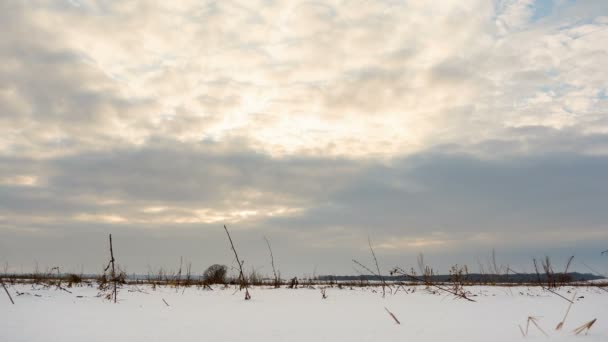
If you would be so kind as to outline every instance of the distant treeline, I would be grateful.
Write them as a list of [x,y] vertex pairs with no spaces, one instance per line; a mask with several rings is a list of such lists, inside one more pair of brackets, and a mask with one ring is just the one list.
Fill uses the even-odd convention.
[[[464,276],[464,281],[475,283],[486,283],[490,282],[501,283],[535,283],[539,281],[539,276],[541,282],[547,282],[547,274],[526,273],[524,274],[502,274],[498,275],[488,274],[471,273]],[[374,275],[345,275],[341,276],[331,275],[322,275],[315,278],[321,281],[328,282],[334,281],[341,282],[372,281],[382,281],[382,279],[388,282],[410,282],[414,280],[407,276],[385,276],[381,277]],[[585,281],[603,279],[607,279],[604,277],[588,273],[571,272],[564,275],[568,282]],[[432,275],[424,279],[429,282],[449,282],[453,279],[451,275]]]

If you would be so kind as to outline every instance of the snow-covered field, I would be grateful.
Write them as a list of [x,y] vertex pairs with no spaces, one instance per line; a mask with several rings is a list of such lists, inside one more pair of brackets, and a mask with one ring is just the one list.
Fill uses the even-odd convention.
[[[327,288],[327,299],[322,299],[320,289],[281,289],[255,288],[251,290],[252,300],[244,301],[242,292],[216,287],[213,291],[194,288],[185,289],[140,287],[141,293],[129,286],[119,290],[118,305],[98,297],[95,287],[75,287],[70,289],[71,293],[54,289],[35,289],[30,285],[18,285],[8,288],[16,301],[12,306],[4,292],[0,292],[0,341],[12,342],[57,341],[69,342],[76,341],[266,341],[417,341],[515,341],[524,339],[517,324],[525,328],[527,317],[534,316],[553,341],[608,341],[608,293],[595,288],[563,288],[558,292],[570,298],[578,290],[577,298],[561,331],[556,331],[555,327],[562,319],[568,306],[566,301],[537,287],[470,287],[475,303],[445,295],[431,294],[419,286],[414,293],[398,292],[383,299],[381,294],[370,288],[341,289]],[[587,335],[574,336],[573,329],[595,318],[596,322]],[[531,324],[526,340],[547,340],[540,331]],[[399,326],[388,314],[385,307],[401,321]]]

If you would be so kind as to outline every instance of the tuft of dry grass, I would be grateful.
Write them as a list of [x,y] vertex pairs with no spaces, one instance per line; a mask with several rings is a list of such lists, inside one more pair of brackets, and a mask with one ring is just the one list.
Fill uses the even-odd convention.
[[593,326],[597,319],[594,319],[584,324],[573,330],[573,332],[577,335],[578,335],[584,331],[585,331],[585,335],[586,335],[592,326]]
[[531,323],[542,333],[547,337],[549,337],[549,335],[542,329],[538,323],[538,317],[530,316],[529,316],[527,320],[525,331],[524,330],[519,324],[519,328],[523,336],[526,337],[528,336],[530,323]]

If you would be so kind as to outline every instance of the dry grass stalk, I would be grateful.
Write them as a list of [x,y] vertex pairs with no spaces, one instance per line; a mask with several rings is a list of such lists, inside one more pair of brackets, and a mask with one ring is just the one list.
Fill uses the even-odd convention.
[[274,262],[274,258],[270,243],[266,236],[264,236],[270,255],[271,259],[271,264],[274,276],[274,287],[276,288],[280,288],[281,281],[276,271],[275,265]]
[[526,337],[526,334],[521,326],[522,325],[518,325],[518,326],[523,337]]
[[531,322],[535,325],[537,329],[543,333],[546,337],[549,337],[547,333],[541,328],[537,321],[538,321],[538,318],[536,317],[529,316],[528,319],[526,329],[526,336],[528,333],[529,323]]
[[167,307],[170,306],[164,298],[162,298],[162,300],[166,305]]
[[585,331],[585,335],[586,335],[597,319],[594,319],[590,321],[573,330],[573,332],[577,335],[578,335],[582,332]]
[[[456,292],[450,289],[440,286],[436,284],[428,283],[427,286],[431,286],[440,290],[451,294],[455,296],[460,298],[465,299],[471,302],[476,302],[476,301],[468,297],[466,293],[462,292]],[[400,275],[405,276],[415,281],[422,282],[424,282],[424,280],[420,278],[413,275],[409,274],[402,269],[398,267],[396,268],[389,273],[392,275]]]
[[377,271],[378,276],[379,276],[382,283],[383,298],[385,297],[386,291],[386,287],[387,285],[385,280],[381,273],[379,266],[378,261],[375,254],[374,250],[372,246],[371,240],[368,236],[368,244],[375,263]]
[[224,228],[227,234],[230,244],[235,256],[236,261],[239,266],[239,277],[240,285],[239,289],[245,289],[245,300],[247,300],[251,299],[251,297],[248,290],[248,285],[243,270],[243,266],[244,260],[242,263],[240,260],[230,235],[226,226],[224,224]]
[[391,316],[396,323],[400,325],[400,321],[398,320],[394,314],[385,307],[386,312]]
[[10,300],[13,305],[15,304],[12,298],[12,297],[6,287],[3,280],[0,277],[0,282],[6,293]]
[[574,292],[572,299],[572,301],[568,306],[567,310],[562,321],[557,324],[556,330],[561,330],[561,329],[563,326],[568,315],[575,298],[576,298],[576,292]]
[[117,283],[115,267],[115,260],[113,252],[112,236],[109,233],[110,252],[111,258],[106,268],[106,272],[111,265],[111,278],[113,282],[113,300],[115,304],[117,301]]

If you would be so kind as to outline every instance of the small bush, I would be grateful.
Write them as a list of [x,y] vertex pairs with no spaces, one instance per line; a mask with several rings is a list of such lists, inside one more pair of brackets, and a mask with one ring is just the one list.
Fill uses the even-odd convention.
[[206,284],[226,284],[227,266],[218,264],[215,264],[208,267],[203,274],[203,279]]
[[80,275],[76,274],[68,274],[66,279],[69,284],[70,285],[74,284],[78,284],[82,283],[82,278]]

